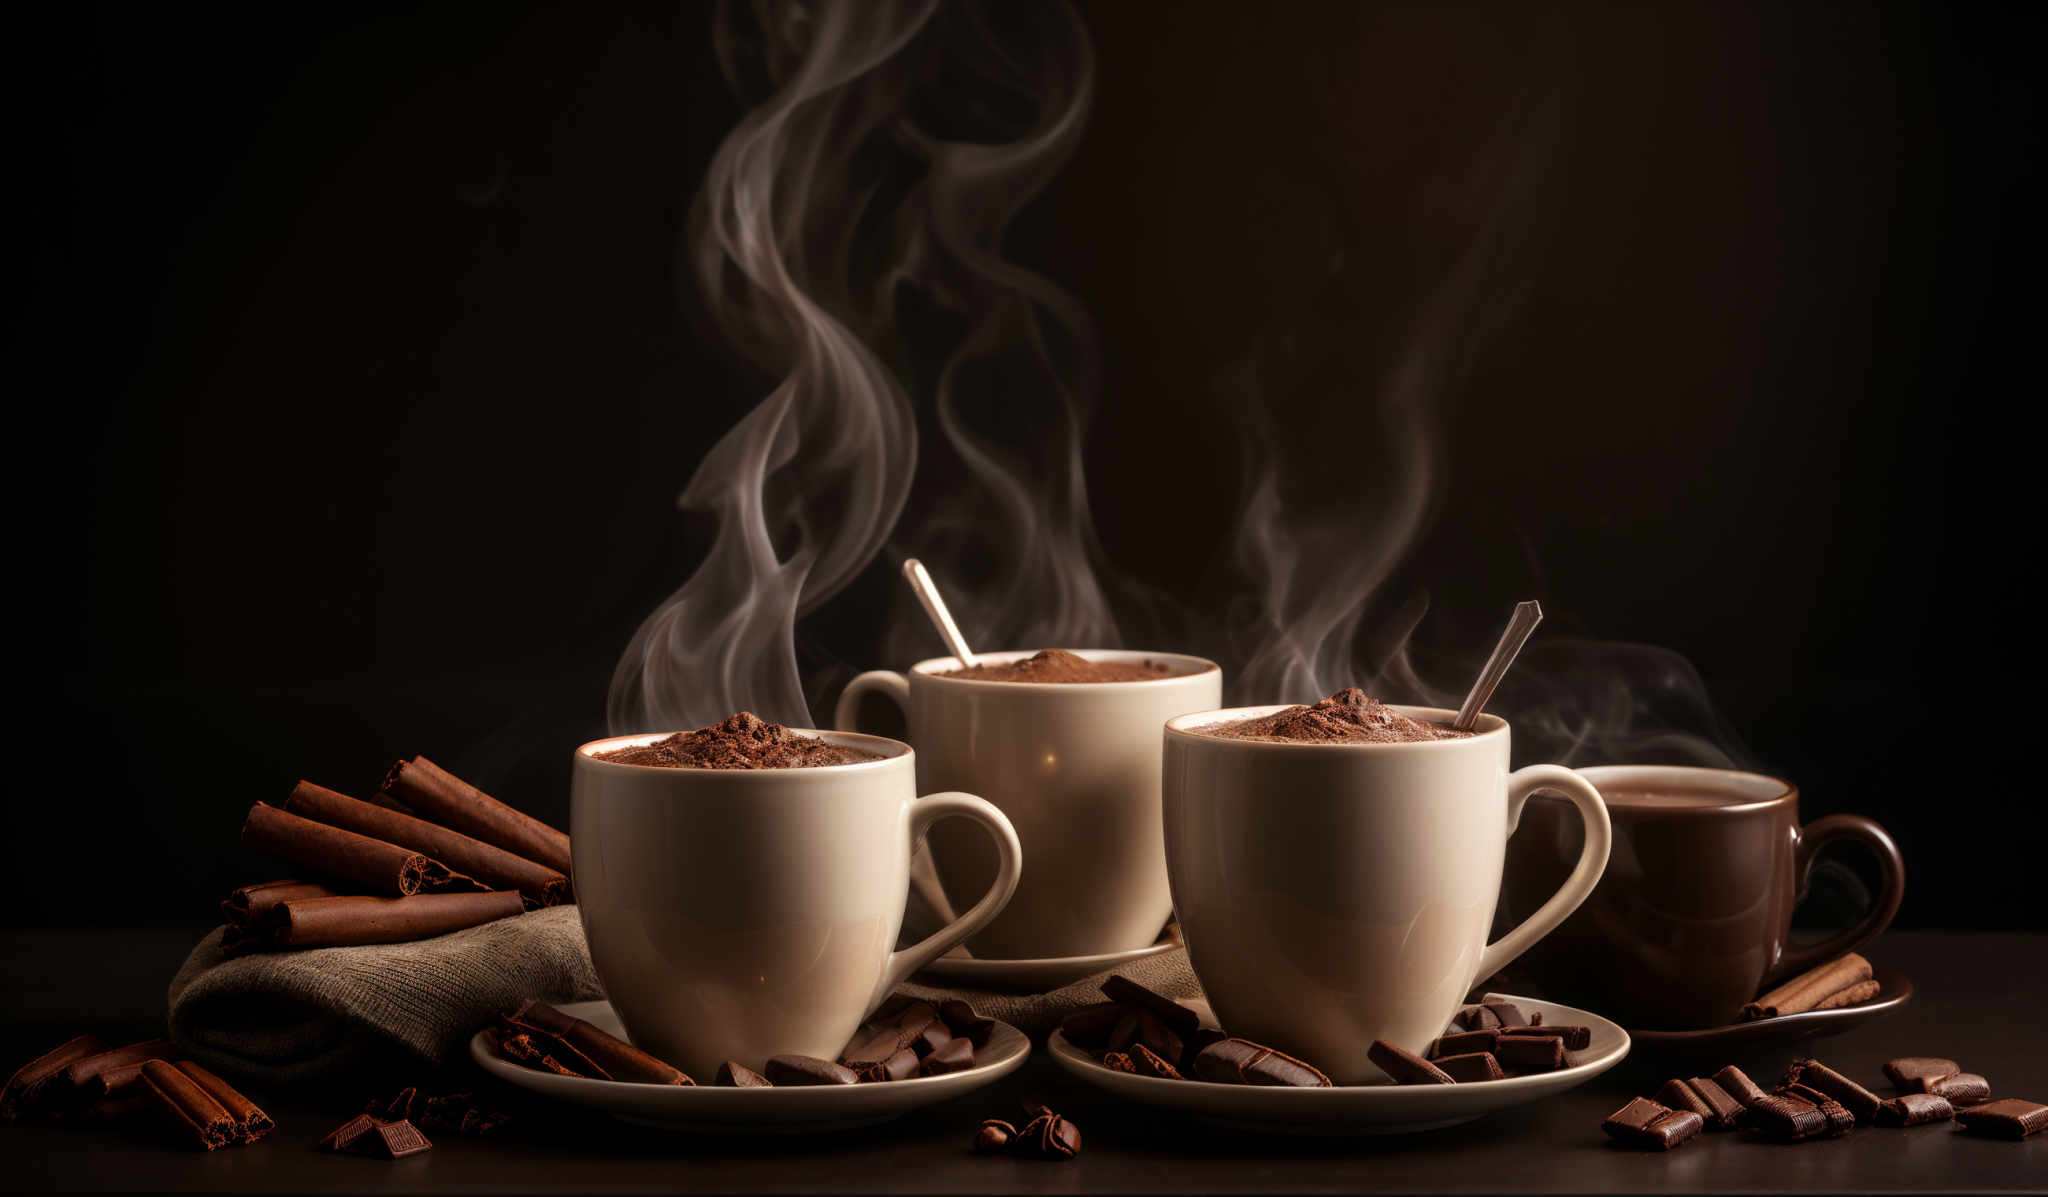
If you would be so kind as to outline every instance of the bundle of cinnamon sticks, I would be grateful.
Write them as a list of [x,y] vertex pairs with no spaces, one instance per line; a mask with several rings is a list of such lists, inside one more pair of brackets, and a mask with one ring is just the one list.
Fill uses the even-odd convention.
[[180,1058],[171,1042],[160,1038],[111,1049],[92,1035],[82,1035],[56,1047],[19,1068],[0,1090],[0,1123],[120,1120],[132,1115],[147,1118],[184,1145],[209,1151],[258,1140],[272,1129],[272,1120],[247,1097],[199,1063]]
[[243,843],[303,868],[312,880],[280,880],[242,887],[223,900],[223,947],[229,953],[402,942],[432,937],[571,900],[569,837],[417,756],[391,766],[374,798],[365,801],[301,780],[281,804],[256,803],[241,828]]
[[1880,989],[1870,962],[1859,954],[1849,953],[1788,980],[1744,1006],[1739,1016],[1742,1021],[1842,1008],[1866,1001],[1877,995]]

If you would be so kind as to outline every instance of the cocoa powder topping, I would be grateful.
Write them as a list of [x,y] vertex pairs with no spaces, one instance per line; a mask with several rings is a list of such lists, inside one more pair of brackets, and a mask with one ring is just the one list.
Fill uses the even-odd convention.
[[1198,733],[1225,738],[1289,742],[1395,743],[1464,738],[1473,733],[1405,716],[1356,688],[1350,687],[1312,705],[1291,707],[1268,716],[1197,728]]
[[652,743],[595,754],[597,759],[615,763],[659,767],[711,769],[781,769],[837,765],[884,759],[878,754],[836,744],[762,720],[750,712],[741,711],[716,724],[690,732],[679,732]]
[[984,664],[937,674],[942,677],[967,680],[1068,684],[1152,680],[1181,675],[1185,673],[1158,661],[1095,662],[1065,650],[1047,649],[1019,661],[996,664]]

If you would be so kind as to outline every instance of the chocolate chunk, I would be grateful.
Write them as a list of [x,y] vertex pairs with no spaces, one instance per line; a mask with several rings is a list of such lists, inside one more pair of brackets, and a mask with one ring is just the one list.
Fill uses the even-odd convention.
[[978,1129],[972,1144],[973,1151],[979,1154],[990,1154],[1005,1151],[1019,1133],[1013,1125],[1004,1120],[991,1118],[983,1121]]
[[1523,1074],[1553,1071],[1566,1066],[1566,1053],[1563,1040],[1555,1037],[1503,1036],[1495,1049],[1494,1054],[1503,1068],[1512,1073]]
[[1068,1043],[1085,1050],[1099,1051],[1106,1048],[1108,1039],[1125,1011],[1117,1004],[1110,1001],[1082,1008],[1062,1020],[1059,1030]]
[[1368,1051],[1368,1059],[1399,1084],[1455,1084],[1454,1079],[1437,1066],[1385,1040],[1374,1040]]
[[1808,1085],[1848,1108],[1860,1124],[1867,1124],[1872,1121],[1881,1100],[1872,1092],[1851,1079],[1814,1059],[1809,1058],[1796,1061],[1787,1073],[1787,1084],[1800,1083]]
[[360,1114],[333,1130],[316,1144],[316,1150],[328,1152],[348,1152],[359,1138],[373,1132],[379,1124],[379,1120],[368,1114]]
[[1636,1098],[1602,1122],[1602,1129],[1613,1138],[1627,1145],[1653,1150],[1670,1150],[1697,1136],[1705,1123],[1699,1114],[1689,1111],[1673,1111],[1650,1099]]
[[1961,1067],[1953,1060],[1935,1057],[1905,1057],[1890,1060],[1882,1067],[1885,1074],[1895,1087],[1904,1092],[1927,1092],[1928,1083],[1962,1072]]
[[934,1017],[911,1039],[909,1046],[918,1056],[926,1056],[938,1050],[955,1038],[949,1026],[941,1019]]
[[1881,1101],[1874,1118],[1875,1125],[1882,1127],[1909,1127],[1950,1120],[1954,1115],[1954,1109],[1946,1099],[1934,1094],[1912,1093]]
[[1454,1018],[1453,1026],[1460,1030],[1481,1030],[1498,1028],[1501,1024],[1497,1014],[1482,1005],[1464,1007]]
[[1012,1141],[1013,1153],[1032,1158],[1055,1160],[1071,1159],[1081,1151],[1081,1134],[1072,1122],[1047,1110],[1033,1118]]
[[1718,1120],[1712,1107],[1683,1079],[1674,1078],[1666,1081],[1654,1095],[1654,1100],[1672,1110],[1689,1110],[1700,1115],[1704,1123],[1713,1124]]
[[1124,1051],[1137,1039],[1143,1011],[1133,1007],[1125,1006],[1119,1008],[1119,1018],[1107,1037],[1104,1045],[1107,1050]]
[[941,1003],[938,1008],[939,1015],[956,1036],[967,1038],[977,1050],[986,1046],[996,1024],[995,1020],[981,1015],[965,1000],[951,999]]
[[1430,1042],[1424,1053],[1425,1059],[1436,1060],[1443,1057],[1479,1053],[1492,1053],[1501,1036],[1497,1029],[1456,1033],[1442,1036]]
[[835,1062],[797,1054],[785,1054],[772,1057],[766,1062],[763,1073],[773,1085],[807,1085],[852,1084],[857,1082],[859,1076],[851,1069]]
[[1791,1096],[1764,1094],[1756,1101],[1747,1103],[1750,1123],[1770,1139],[1781,1142],[1795,1142],[1822,1135],[1829,1130],[1829,1120],[1819,1108],[1806,1101]]
[[1729,1130],[1739,1126],[1744,1120],[1745,1108],[1718,1083],[1710,1078],[1697,1077],[1688,1079],[1687,1085],[1710,1110],[1707,1121],[1710,1130]]
[[1181,1036],[1187,1036],[1200,1026],[1199,1014],[1120,975],[1113,975],[1101,985],[1101,991],[1112,1001],[1146,1010]]
[[1326,1087],[1331,1085],[1329,1078],[1308,1064],[1267,1047],[1243,1039],[1227,1038],[1205,1048],[1196,1058],[1196,1072],[1199,1079],[1216,1082],[1295,1087]]
[[423,1153],[431,1149],[432,1144],[411,1121],[400,1120],[393,1122],[378,1122],[371,1132],[355,1137],[345,1150],[350,1154],[362,1155],[385,1160],[396,1160]]
[[720,1065],[715,1076],[714,1084],[719,1086],[734,1087],[772,1087],[772,1082],[762,1074],[733,1061],[726,1061]]
[[1510,1003],[1502,1001],[1482,1002],[1484,1008],[1493,1013],[1498,1027],[1507,1028],[1529,1026],[1528,1020],[1518,1008]]
[[1502,1027],[1498,1033],[1502,1038],[1554,1036],[1563,1040],[1566,1048],[1571,1051],[1584,1050],[1590,1046],[1591,1028],[1580,1025],[1568,1025],[1546,1026],[1532,1025],[1521,1027]]
[[1494,1055],[1488,1052],[1480,1051],[1440,1057],[1431,1062],[1457,1083],[1469,1083],[1503,1079],[1506,1074]]
[[1754,1103],[1768,1095],[1735,1065],[1729,1065],[1716,1072],[1712,1078],[1722,1089],[1746,1108],[1754,1108]]
[[1980,1075],[1968,1073],[1957,1073],[1929,1083],[1924,1091],[1944,1098],[1954,1107],[1961,1108],[1980,1104],[1989,1100],[1991,1092],[1987,1079]]
[[1183,1039],[1173,1028],[1148,1010],[1139,1014],[1137,1032],[1131,1044],[1142,1046],[1164,1059],[1171,1060],[1181,1059],[1183,1052]]
[[1116,1071],[1135,1074],[1137,1070],[1135,1062],[1130,1054],[1121,1052],[1111,1052],[1103,1054],[1100,1062],[1106,1067]]
[[1140,1043],[1133,1045],[1129,1057],[1136,1074],[1174,1080],[1185,1079],[1175,1066],[1165,1058]]
[[946,1041],[926,1054],[919,1066],[918,1073],[922,1076],[934,1076],[967,1070],[974,1066],[974,1052],[972,1043],[964,1037],[956,1037]]
[[1786,1087],[1785,1094],[1807,1102],[1820,1111],[1827,1123],[1825,1133],[1829,1137],[1839,1137],[1852,1131],[1856,1124],[1855,1116],[1846,1107],[1811,1086],[1796,1083]]
[[2021,1099],[2006,1098],[1955,1111],[1954,1119],[1972,1133],[2007,1139],[2022,1139],[2048,1128],[2048,1106]]
[[932,1003],[920,1000],[900,1001],[893,999],[879,1008],[876,1016],[858,1032],[841,1053],[840,1062],[856,1070],[882,1064],[902,1049],[913,1046],[936,1021],[942,1029],[937,1041],[952,1037]]
[[1194,1063],[1201,1051],[1227,1037],[1218,1028],[1199,1027],[1196,1031],[1184,1037],[1183,1051],[1177,1063],[1183,1074],[1194,1073]]
[[872,1083],[907,1079],[919,1074],[922,1059],[913,1048],[903,1048],[880,1064],[856,1070],[861,1081]]

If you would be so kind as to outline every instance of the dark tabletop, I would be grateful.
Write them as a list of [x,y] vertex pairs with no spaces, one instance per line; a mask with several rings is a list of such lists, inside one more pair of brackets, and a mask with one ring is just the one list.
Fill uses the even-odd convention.
[[[1330,1140],[1247,1135],[1115,1103],[1055,1069],[1040,1051],[1020,1072],[984,1090],[868,1130],[816,1137],[705,1138],[584,1119],[529,1141],[493,1143],[438,1134],[434,1151],[396,1163],[314,1153],[311,1144],[362,1105],[363,1086],[327,1095],[251,1090],[280,1126],[260,1144],[209,1154],[175,1151],[104,1128],[0,1128],[0,1186],[28,1190],[112,1189],[411,1193],[802,1192],[1287,1193],[2048,1191],[2048,1133],[2018,1144],[1964,1136],[1946,1124],[1905,1130],[1860,1129],[1845,1139],[1775,1147],[1730,1134],[1707,1135],[1667,1155],[1610,1147],[1598,1123],[1633,1094],[1649,1094],[1667,1076],[1700,1068],[1645,1058],[1641,1048],[1618,1069],[1570,1093],[1450,1129],[1408,1136]],[[1894,1055],[1947,1055],[1991,1079],[1995,1094],[2048,1101],[2048,1026],[2038,1017],[2048,985],[2048,934],[1894,933],[1865,953],[1905,973],[1918,990],[1906,1007],[1836,1037],[1809,1041],[1811,1053],[1886,1094],[1880,1064]],[[0,1072],[81,1031],[124,1043],[160,1031],[166,983],[198,932],[86,932],[0,931],[6,959]],[[1073,1119],[1086,1135],[1083,1155],[1060,1164],[971,1155],[967,1144],[982,1117],[1015,1115],[1026,1098],[1042,1099]],[[1790,1043],[1746,1050],[1735,1059],[1768,1084],[1800,1049]]]

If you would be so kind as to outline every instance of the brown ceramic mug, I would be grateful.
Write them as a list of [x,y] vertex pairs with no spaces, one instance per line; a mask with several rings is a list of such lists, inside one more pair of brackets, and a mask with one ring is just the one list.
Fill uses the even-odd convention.
[[[1603,879],[1578,911],[1518,961],[1514,971],[1557,1001],[1575,1003],[1640,1029],[1694,1029],[1732,1023],[1744,1003],[1770,985],[1868,943],[1889,925],[1903,895],[1903,864],[1894,842],[1880,825],[1862,816],[1838,814],[1801,826],[1796,786],[1764,775],[1720,769],[1656,766],[1606,766],[1578,770],[1603,795],[1612,825],[1612,851]],[[1791,919],[1819,850],[1839,840],[1858,840],[1876,856],[1882,878],[1875,904],[1858,923],[1816,945],[1788,946]],[[1499,917],[1511,923],[1550,896],[1579,857],[1579,822],[1569,804],[1539,796],[1529,800],[1508,849]]]

